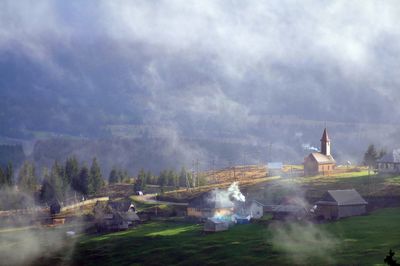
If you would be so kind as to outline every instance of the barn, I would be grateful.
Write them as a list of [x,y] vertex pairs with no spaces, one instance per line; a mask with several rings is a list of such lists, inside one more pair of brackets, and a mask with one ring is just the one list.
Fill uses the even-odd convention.
[[367,203],[355,189],[347,189],[345,190],[328,190],[320,201],[316,202],[313,210],[316,217],[321,218],[328,220],[334,220],[346,217],[361,215],[366,213],[366,209]]
[[332,155],[331,154],[331,150],[330,141],[327,130],[325,127],[321,140],[321,152],[314,152],[309,154],[304,160],[304,176],[311,176],[321,174],[323,175],[328,174],[334,170],[336,163]]

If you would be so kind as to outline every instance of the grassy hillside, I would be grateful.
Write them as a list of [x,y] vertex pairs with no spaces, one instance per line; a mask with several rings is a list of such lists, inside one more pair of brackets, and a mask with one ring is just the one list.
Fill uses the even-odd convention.
[[333,223],[316,225],[308,224],[286,224],[282,223],[254,224],[235,226],[231,230],[214,234],[203,234],[201,226],[196,224],[155,222],[143,225],[133,230],[98,236],[84,236],[75,248],[74,263],[78,265],[200,265],[291,265],[295,264],[320,265],[374,265],[383,263],[383,258],[391,247],[400,257],[400,208],[379,210],[367,216],[349,218]]

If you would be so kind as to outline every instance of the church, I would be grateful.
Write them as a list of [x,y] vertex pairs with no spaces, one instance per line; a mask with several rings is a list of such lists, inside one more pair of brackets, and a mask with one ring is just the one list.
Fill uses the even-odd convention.
[[325,127],[321,140],[321,147],[320,152],[314,152],[309,154],[304,160],[304,176],[312,176],[320,174],[324,175],[328,174],[334,170],[336,163],[334,159],[331,154],[331,145],[327,130]]

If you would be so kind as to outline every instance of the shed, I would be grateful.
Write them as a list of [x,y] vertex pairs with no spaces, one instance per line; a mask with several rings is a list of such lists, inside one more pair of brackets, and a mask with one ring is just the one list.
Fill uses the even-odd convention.
[[315,204],[314,211],[315,215],[320,218],[331,220],[333,220],[351,216],[361,215],[366,213],[366,209],[367,203],[355,189],[347,189],[345,190],[328,190],[322,199]]
[[229,223],[226,221],[221,220],[214,218],[208,218],[204,225],[204,231],[207,232],[214,232],[225,231],[229,229]]

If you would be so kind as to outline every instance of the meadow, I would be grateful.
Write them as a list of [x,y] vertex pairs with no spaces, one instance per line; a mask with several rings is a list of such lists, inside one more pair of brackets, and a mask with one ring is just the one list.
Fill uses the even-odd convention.
[[135,229],[102,235],[82,236],[78,242],[71,262],[76,265],[230,265],[377,265],[383,265],[383,259],[391,247],[400,258],[400,208],[389,208],[379,210],[365,216],[353,217],[334,222],[323,224],[299,223],[287,223],[265,220],[261,222],[235,226],[228,231],[211,234],[203,234],[201,225],[197,224],[158,221],[144,224]]

